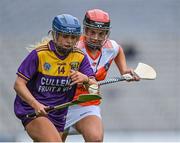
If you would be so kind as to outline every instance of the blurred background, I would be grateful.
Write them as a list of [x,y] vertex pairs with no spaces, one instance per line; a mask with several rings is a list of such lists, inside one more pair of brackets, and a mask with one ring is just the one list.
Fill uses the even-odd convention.
[[[101,87],[103,102],[101,106],[102,113],[105,131],[105,141],[180,141],[180,76],[178,75],[180,72],[180,0],[90,0],[31,0],[27,1],[21,0],[0,0],[0,49],[1,53],[0,58],[0,141],[31,141],[25,132],[19,120],[15,116],[13,110],[13,104],[15,96],[13,86],[16,76],[17,69],[23,59],[27,56],[28,52],[26,48],[29,44],[33,44],[41,40],[41,38],[47,35],[49,29],[51,29],[51,24],[53,17],[59,14],[66,13],[76,16],[82,22],[85,12],[90,9],[97,8],[107,11],[111,17],[112,25],[110,38],[115,40],[122,45],[126,55],[128,65],[134,69],[137,65],[139,61],[153,66],[157,72],[157,79],[153,81],[142,81],[134,83],[121,82]],[[119,75],[114,63],[109,72],[108,77],[117,76]],[[82,136],[69,136],[67,141],[83,141]]]

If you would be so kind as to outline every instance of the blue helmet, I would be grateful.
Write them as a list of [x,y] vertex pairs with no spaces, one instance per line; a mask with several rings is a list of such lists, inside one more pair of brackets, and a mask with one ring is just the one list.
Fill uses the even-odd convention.
[[58,33],[68,34],[75,35],[79,36],[81,33],[81,26],[79,20],[75,17],[71,15],[67,14],[61,14],[63,15],[59,15],[54,18],[52,23],[52,27],[53,31],[57,32]]

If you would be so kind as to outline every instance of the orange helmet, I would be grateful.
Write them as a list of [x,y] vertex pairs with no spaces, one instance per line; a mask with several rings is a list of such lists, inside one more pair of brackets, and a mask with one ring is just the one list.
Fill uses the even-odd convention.
[[[104,45],[107,40],[107,39],[109,36],[111,26],[110,25],[110,18],[108,14],[109,13],[104,12],[103,10],[97,9],[91,9],[93,10],[88,10],[85,15],[83,22],[84,28],[84,32],[85,36],[89,38],[89,40],[86,40],[88,47],[92,49],[99,49]],[[92,37],[90,36],[88,37],[86,32],[87,29],[91,29],[104,31],[105,32],[105,36],[102,38],[97,40],[99,40],[99,41],[95,43],[92,42]]]

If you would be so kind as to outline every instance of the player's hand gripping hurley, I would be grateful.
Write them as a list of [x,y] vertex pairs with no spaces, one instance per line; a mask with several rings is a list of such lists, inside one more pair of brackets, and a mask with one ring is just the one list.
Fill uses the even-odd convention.
[[[156,79],[156,72],[152,67],[148,65],[143,63],[139,63],[135,70],[134,69],[134,74],[136,74],[140,79],[145,80],[152,80]],[[99,83],[97,84],[101,86],[102,85],[103,85],[117,82],[122,81],[128,80],[126,81],[133,79],[133,77],[129,74],[124,74],[126,75],[122,75],[122,77],[116,77],[109,79],[97,82]]]
[[[59,110],[70,106],[78,104],[87,102],[89,101],[100,100],[101,98],[99,95],[95,94],[81,94],[78,98],[77,100],[72,100],[74,101],[69,102],[59,105],[55,106],[51,106],[47,108],[45,108],[46,113],[47,112],[50,112],[55,110]],[[25,117],[30,118],[36,118],[34,117],[38,116],[38,114],[34,112],[26,115],[25,116]]]

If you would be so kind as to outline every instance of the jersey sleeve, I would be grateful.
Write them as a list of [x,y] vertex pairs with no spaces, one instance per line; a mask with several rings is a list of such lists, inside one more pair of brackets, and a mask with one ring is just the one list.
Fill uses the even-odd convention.
[[116,41],[112,40],[111,39],[112,46],[113,44],[114,52],[114,58],[117,56],[121,48],[122,48]]
[[89,61],[87,55],[85,55],[80,65],[79,71],[84,74],[88,76],[93,76],[94,78],[95,75]]
[[28,81],[29,80],[31,79],[33,75],[37,72],[38,64],[38,58],[36,50],[33,50],[24,60],[19,67],[17,73],[17,75],[24,79]]

